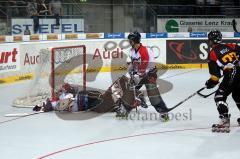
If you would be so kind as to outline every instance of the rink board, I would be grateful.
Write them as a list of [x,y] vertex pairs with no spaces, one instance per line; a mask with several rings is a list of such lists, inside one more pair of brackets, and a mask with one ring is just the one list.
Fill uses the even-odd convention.
[[[36,68],[39,63],[39,54],[40,50],[55,47],[86,45],[87,63],[87,72],[106,72],[127,71],[126,61],[129,53],[130,46],[127,40],[123,38],[112,39],[104,38],[97,39],[95,34],[87,37],[91,37],[96,38],[92,39],[48,41],[21,42],[15,43],[4,43],[0,45],[0,51],[2,59],[0,61],[0,84],[17,82],[19,81],[30,80],[34,78],[34,73]],[[178,37],[181,34],[172,34],[172,37],[164,38],[149,38],[143,37],[141,42],[146,46],[153,50],[154,54],[154,61],[158,68],[159,69],[180,69],[203,68],[207,68],[207,57],[209,49],[206,38]],[[237,39],[233,37],[224,39],[231,39],[226,42],[237,42]],[[10,57],[6,57],[6,52],[10,52]]]

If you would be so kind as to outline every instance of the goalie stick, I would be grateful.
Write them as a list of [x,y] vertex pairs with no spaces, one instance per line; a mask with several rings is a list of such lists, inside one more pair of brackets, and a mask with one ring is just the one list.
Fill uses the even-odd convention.
[[41,111],[38,111],[40,112],[25,113],[18,113],[6,114],[3,116],[8,117],[24,117],[38,114],[43,113],[45,112]]

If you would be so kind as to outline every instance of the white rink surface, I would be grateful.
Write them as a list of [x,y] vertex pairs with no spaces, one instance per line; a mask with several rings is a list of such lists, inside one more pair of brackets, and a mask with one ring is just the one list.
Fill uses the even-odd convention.
[[[10,107],[13,99],[21,95],[27,87],[30,82],[23,82],[21,83],[6,85],[0,85],[0,95],[1,99],[0,110],[0,143],[1,159],[30,159],[44,157],[42,158],[61,159],[145,159],[206,159],[239,159],[240,153],[240,128],[232,126],[230,134],[222,134],[212,133],[210,128],[213,123],[218,121],[218,116],[215,104],[212,96],[206,99],[196,96],[173,111],[171,113],[189,113],[191,108],[192,114],[192,118],[184,121],[174,119],[170,122],[164,123],[158,120],[153,121],[139,120],[121,120],[114,118],[114,113],[109,113],[85,120],[64,120],[60,118],[54,113],[45,113],[18,119],[2,123],[13,118],[3,116],[8,113],[31,112],[28,108],[22,109]],[[190,70],[171,70],[159,78],[164,78],[173,84],[173,89],[169,92],[162,95],[169,108],[204,86],[205,81],[209,78],[208,70],[197,70],[183,74],[179,74]],[[97,77],[96,83],[91,83],[94,87],[106,89],[110,84],[109,73],[103,73]],[[228,100],[232,118],[231,125],[236,125],[236,119],[240,114],[231,97]],[[153,108],[139,110],[141,112],[155,112]],[[58,152],[54,154],[51,153]]]

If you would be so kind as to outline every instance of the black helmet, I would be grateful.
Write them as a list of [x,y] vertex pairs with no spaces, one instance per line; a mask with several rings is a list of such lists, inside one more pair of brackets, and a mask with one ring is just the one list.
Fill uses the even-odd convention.
[[214,43],[220,43],[222,40],[222,35],[220,31],[218,30],[215,30],[211,31],[208,35],[208,40],[213,42]]
[[135,31],[136,32],[131,33],[128,35],[128,39],[134,41],[136,43],[140,43],[141,38],[141,34],[139,32]]

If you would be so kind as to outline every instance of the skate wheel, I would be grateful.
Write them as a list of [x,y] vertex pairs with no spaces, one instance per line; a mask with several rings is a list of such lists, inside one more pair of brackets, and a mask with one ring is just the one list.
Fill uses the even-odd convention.
[[218,125],[214,124],[212,126],[212,132],[216,132],[217,130],[217,126]]
[[224,128],[220,128],[220,131],[218,132],[225,133],[226,131],[226,129]]
[[226,133],[230,133],[230,128],[228,126],[226,129],[225,127],[225,131]]
[[221,131],[219,132],[224,133],[229,133],[230,131],[230,129],[228,128],[221,128]]
[[212,128],[217,128],[218,126],[218,124],[214,124],[213,123]]

